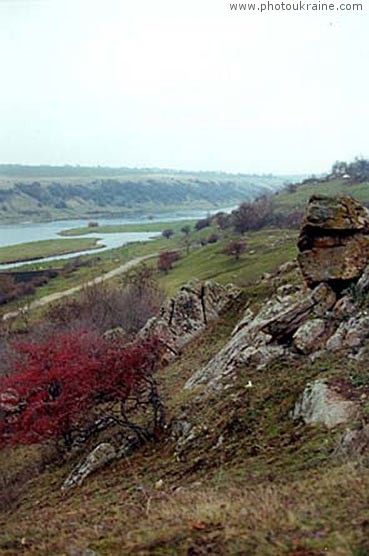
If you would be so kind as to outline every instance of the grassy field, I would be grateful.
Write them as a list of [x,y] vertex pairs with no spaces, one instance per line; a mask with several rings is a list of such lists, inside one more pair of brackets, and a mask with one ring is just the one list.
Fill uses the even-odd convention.
[[266,229],[261,231],[249,233],[244,239],[247,246],[246,252],[237,260],[233,257],[220,253],[226,244],[236,237],[231,234],[227,237],[214,244],[191,250],[188,255],[183,253],[182,257],[166,275],[161,275],[160,280],[168,294],[173,294],[182,285],[192,278],[197,278],[203,280],[214,280],[222,284],[233,283],[244,288],[249,282],[259,279],[262,274],[272,272],[283,263],[295,257],[297,253],[296,243],[297,232],[274,229]]
[[73,239],[47,240],[20,244],[12,246],[0,247],[0,264],[27,261],[31,261],[35,259],[44,258],[82,251],[96,248],[97,239],[87,238],[78,239]]
[[[207,228],[198,232],[192,231],[190,236],[191,240],[191,246],[188,255],[182,234],[176,234],[171,239],[160,238],[145,242],[127,244],[119,248],[106,251],[96,254],[83,256],[83,260],[91,261],[91,265],[78,268],[71,273],[62,273],[58,276],[36,290],[35,294],[8,304],[0,309],[0,314],[14,310],[28,302],[56,292],[66,290],[103,274],[121,265],[134,258],[166,250],[179,250],[182,258],[174,264],[173,269],[166,274],[158,273],[159,281],[168,295],[174,294],[178,288],[192,278],[215,280],[223,284],[232,282],[242,287],[259,277],[264,273],[271,272],[281,264],[296,256],[296,232],[276,229],[268,229],[248,234],[245,238],[247,249],[238,261],[221,253],[223,247],[236,236],[229,232],[220,233],[220,239],[217,243],[201,246],[199,241],[214,232],[215,228]],[[61,268],[65,262],[60,261],[39,262],[37,265],[27,265],[28,269],[35,267],[40,268]],[[156,258],[145,263],[156,268]]]
[[160,222],[145,222],[134,224],[111,225],[107,225],[95,227],[85,227],[68,229],[60,232],[60,236],[79,236],[94,233],[104,234],[109,233],[141,232],[160,232],[166,229],[171,229],[177,233],[180,233],[182,227],[188,225],[192,227],[196,221],[192,220],[182,220],[184,221]]
[[355,198],[362,203],[369,203],[369,183],[365,182],[356,184],[352,184],[345,180],[331,180],[331,181],[311,183],[297,187],[294,192],[289,192],[284,190],[274,195],[273,198],[277,210],[284,211],[294,209],[304,209],[308,200],[312,195],[318,194],[334,196],[337,195],[349,195]]

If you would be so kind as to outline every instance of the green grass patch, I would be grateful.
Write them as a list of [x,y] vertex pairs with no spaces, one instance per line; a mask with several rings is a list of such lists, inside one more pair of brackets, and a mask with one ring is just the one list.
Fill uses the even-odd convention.
[[365,203],[369,202],[369,182],[351,184],[346,180],[336,180],[331,180],[331,181],[311,183],[298,186],[294,192],[288,192],[286,189],[274,195],[273,199],[275,204],[276,209],[282,211],[294,209],[304,209],[309,199],[313,195],[326,195],[330,196],[347,195],[354,197],[360,202]]
[[[242,287],[260,278],[263,273],[272,272],[283,263],[294,258],[297,254],[296,241],[298,232],[275,229],[266,229],[258,232],[253,232],[244,237],[247,247],[246,252],[237,260],[233,257],[222,254],[222,250],[229,241],[239,236],[228,235],[227,239],[222,239],[218,242],[200,248],[192,249],[187,256],[184,252],[182,257],[168,274],[161,277],[161,282],[166,290],[170,295],[190,279],[195,278],[203,280],[214,280],[222,284],[233,283]],[[210,233],[208,228],[206,234]],[[204,229],[200,233],[204,233]]]
[[46,240],[26,243],[4,247],[0,247],[0,264],[20,262],[27,261],[72,253],[96,248],[97,244],[97,239],[89,238],[85,238],[79,239],[76,238],[72,239],[66,239]]
[[86,235],[94,233],[104,234],[111,233],[145,232],[161,232],[166,229],[171,229],[176,233],[180,233],[182,227],[188,225],[192,227],[196,221],[194,220],[186,220],[180,221],[161,222],[147,222],[127,224],[117,225],[107,225],[95,227],[84,227],[67,229],[60,232],[60,235],[65,236],[77,236]]

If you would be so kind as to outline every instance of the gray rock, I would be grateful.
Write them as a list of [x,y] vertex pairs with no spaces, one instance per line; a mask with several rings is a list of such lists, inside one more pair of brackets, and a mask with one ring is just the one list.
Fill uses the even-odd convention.
[[357,312],[357,308],[351,296],[349,295],[345,295],[337,301],[334,307],[332,312],[332,316],[337,319],[341,320],[345,319],[350,316],[355,312]]
[[369,316],[365,312],[361,311],[346,321],[341,322],[341,323],[333,335],[329,339],[326,344],[326,349],[331,352],[338,352],[347,349],[357,351],[361,348],[369,337]]
[[302,288],[293,294],[283,297],[275,296],[264,305],[257,315],[253,316],[249,309],[236,328],[230,341],[205,367],[197,371],[185,384],[185,389],[192,389],[202,385],[212,389],[220,389],[233,380],[234,375],[240,367],[246,367],[251,364],[262,370],[272,361],[289,353],[283,342],[284,338],[288,342],[300,326],[308,320],[325,313],[335,304],[336,296],[330,287],[325,284],[321,284],[308,294]]
[[349,429],[344,432],[341,438],[335,451],[335,455],[343,457],[350,459],[359,457],[369,453],[369,424],[363,424],[360,428],[356,429]]
[[167,348],[167,360],[175,357],[186,344],[203,332],[208,323],[218,318],[221,311],[225,309],[228,304],[239,297],[241,290],[232,285],[224,286],[211,282],[202,282],[198,280],[192,280],[182,287],[177,295],[164,304],[158,317],[151,318],[139,334],[143,338],[154,335],[160,337],[162,342]]
[[62,487],[63,492],[72,488],[81,485],[87,477],[97,470],[103,467],[117,457],[117,452],[113,445],[106,443],[101,443],[73,470],[65,481]]
[[[310,316],[324,316],[328,310],[332,308],[336,301],[336,296],[332,289],[327,284],[322,283],[315,288],[312,293],[302,298],[291,304],[283,311],[278,313],[275,317],[271,319],[263,326],[263,330],[277,340],[282,340],[294,334],[300,326],[308,320]],[[291,296],[286,299],[290,300]]]
[[300,326],[293,336],[293,343],[297,350],[304,354],[308,354],[317,350],[324,343],[331,328],[329,322],[321,318],[318,318],[309,320]]
[[293,419],[297,419],[301,418],[306,424],[317,425],[321,424],[328,428],[332,428],[343,423],[347,423],[355,417],[357,413],[357,408],[354,402],[345,398],[324,380],[317,380],[308,384],[299,400],[296,403],[293,412]]
[[361,276],[356,285],[356,290],[358,295],[362,295],[366,294],[369,290],[369,264],[364,270]]

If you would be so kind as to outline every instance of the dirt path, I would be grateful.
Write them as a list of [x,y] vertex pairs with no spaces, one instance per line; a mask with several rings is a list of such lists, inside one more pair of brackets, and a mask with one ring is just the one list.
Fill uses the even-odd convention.
[[91,280],[69,289],[63,291],[48,295],[38,300],[33,301],[17,310],[4,314],[1,320],[4,321],[17,317],[23,313],[27,312],[32,309],[46,305],[50,303],[72,295],[86,287],[104,282],[114,277],[124,273],[133,267],[148,259],[156,257],[158,253],[154,253],[141,257],[135,258],[116,268],[106,273]]

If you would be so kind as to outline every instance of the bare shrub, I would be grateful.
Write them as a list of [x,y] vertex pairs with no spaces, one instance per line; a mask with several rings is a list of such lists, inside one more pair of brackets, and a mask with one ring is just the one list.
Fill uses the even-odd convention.
[[98,330],[102,333],[110,329],[120,327],[130,334],[137,332],[146,322],[150,318],[157,313],[164,299],[164,293],[159,287],[153,270],[144,265],[142,265],[123,276],[118,285],[104,284],[99,284],[87,287],[82,291],[81,296],[77,299],[64,300],[54,305],[49,309],[46,319],[55,326],[67,329],[76,329],[85,328]]

